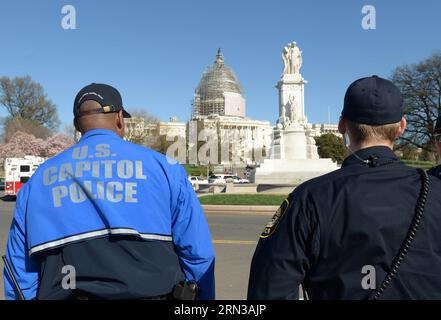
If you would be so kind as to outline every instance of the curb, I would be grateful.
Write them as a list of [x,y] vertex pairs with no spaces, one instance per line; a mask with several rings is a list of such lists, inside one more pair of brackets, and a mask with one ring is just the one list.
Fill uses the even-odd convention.
[[216,214],[237,215],[254,215],[271,216],[275,213],[279,206],[263,206],[241,205],[202,205],[203,210],[205,214],[209,215],[210,214]]

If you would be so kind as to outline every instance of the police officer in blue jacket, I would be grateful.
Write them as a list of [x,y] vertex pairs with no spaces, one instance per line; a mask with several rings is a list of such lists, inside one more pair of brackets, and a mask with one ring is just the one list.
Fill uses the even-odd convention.
[[[434,142],[438,156],[440,156],[441,158],[441,116],[439,116],[436,121],[436,122],[434,130]],[[438,165],[428,170],[428,174],[441,178],[441,165]]]
[[[7,247],[6,257],[20,288],[27,299],[168,299],[177,284],[183,281],[195,281],[198,286],[198,299],[214,299],[214,251],[208,226],[198,200],[181,165],[159,153],[123,140],[124,132],[124,118],[131,116],[124,110],[120,93],[109,85],[93,83],[81,89],[74,101],[74,122],[76,129],[82,133],[80,141],[71,148],[48,160],[41,166],[19,192]],[[9,300],[19,297],[11,278],[5,269],[5,295]]]
[[345,159],[340,169],[325,175],[310,180],[297,187],[283,203],[262,234],[252,260],[248,292],[248,299],[298,299],[300,283],[305,290],[305,297],[312,299],[441,299],[441,211],[441,180],[428,176],[424,170],[412,168],[400,162],[392,150],[394,140],[405,131],[406,121],[403,115],[403,100],[399,91],[391,82],[376,76],[356,80],[351,84],[345,95],[343,111],[339,123],[339,131],[344,135],[350,155]]

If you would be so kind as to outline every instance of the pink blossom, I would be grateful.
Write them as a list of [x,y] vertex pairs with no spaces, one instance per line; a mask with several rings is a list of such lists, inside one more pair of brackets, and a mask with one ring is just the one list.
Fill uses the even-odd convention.
[[37,138],[30,134],[21,132],[17,132],[10,140],[7,144],[0,144],[0,163],[2,164],[6,158],[22,157],[26,155],[30,155],[39,156],[45,158],[49,158],[65,150],[74,144],[74,141],[67,136],[59,133],[49,137],[45,140]]

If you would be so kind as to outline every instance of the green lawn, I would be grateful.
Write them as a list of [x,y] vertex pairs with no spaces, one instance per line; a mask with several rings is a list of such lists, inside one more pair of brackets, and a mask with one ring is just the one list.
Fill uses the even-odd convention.
[[286,195],[268,195],[260,194],[242,195],[229,194],[225,195],[212,195],[204,196],[199,198],[201,204],[204,205],[270,205],[279,206],[283,201],[286,197]]
[[421,168],[426,170],[436,165],[436,163],[428,161],[421,161],[409,160],[401,159],[401,161],[407,165],[418,168]]
[[183,166],[186,169],[187,175],[192,176],[206,176],[207,174],[207,169],[206,167],[202,167],[196,166],[194,167],[187,164]]

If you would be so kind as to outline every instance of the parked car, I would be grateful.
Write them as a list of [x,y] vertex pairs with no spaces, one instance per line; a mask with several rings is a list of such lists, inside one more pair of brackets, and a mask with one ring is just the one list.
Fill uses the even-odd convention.
[[209,177],[208,182],[211,184],[216,183],[220,184],[224,184],[228,181],[226,181],[226,177],[231,177],[230,175],[220,174],[214,174]]
[[5,180],[4,178],[0,178],[0,191],[4,191],[5,189]]
[[233,183],[240,183],[238,184],[250,183],[248,179],[244,178],[240,178],[237,176],[233,176]]
[[197,184],[208,184],[208,180],[202,178],[197,176],[189,176],[188,178],[190,182],[192,185]]
[[229,174],[216,174],[210,176],[208,181],[211,185],[211,183],[215,183],[224,184],[228,182],[231,182],[235,184],[249,183],[249,180],[240,178],[238,176]]

